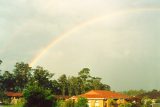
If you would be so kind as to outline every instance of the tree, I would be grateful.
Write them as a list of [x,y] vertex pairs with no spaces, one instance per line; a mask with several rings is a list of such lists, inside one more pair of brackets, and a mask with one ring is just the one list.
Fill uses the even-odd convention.
[[77,95],[81,93],[81,87],[80,89],[82,82],[82,80],[78,77],[73,76],[68,78],[68,83],[67,84],[69,96],[73,95]]
[[80,87],[81,89],[81,93],[85,93],[87,91],[85,89],[87,84],[87,80],[90,76],[90,72],[89,74],[90,69],[88,68],[84,68],[79,72],[78,73],[79,78],[83,81],[82,82]]
[[3,104],[4,102],[4,101],[7,97],[4,91],[2,89],[0,92],[0,100]]
[[67,81],[67,85],[68,91],[69,96],[72,96],[73,91],[74,87],[74,84],[73,77],[68,77]]
[[78,75],[82,80],[83,81],[85,82],[90,76],[90,72],[89,74],[90,69],[88,68],[83,68],[79,73],[78,71]]
[[123,93],[128,95],[131,96],[137,96],[142,94],[146,92],[147,91],[140,89],[142,90],[133,90],[123,91]]
[[67,85],[67,78],[65,74],[61,75],[58,79],[58,83],[59,81],[61,92],[62,90],[62,95],[65,96]]
[[[0,60],[0,66],[2,64],[2,60]],[[1,71],[1,70],[0,69],[0,71]],[[1,74],[1,73],[0,72],[0,74]]]
[[3,81],[2,79],[3,83],[2,89],[6,91],[14,91],[15,85],[15,78],[14,78],[13,74],[8,71],[5,71],[3,75]]
[[0,60],[0,65],[2,62],[2,60]]
[[106,84],[102,84],[101,90],[102,88],[102,90],[106,90],[110,91],[111,89],[111,87],[110,86]]
[[52,91],[52,93],[56,93],[54,94],[59,95],[61,94],[60,86],[57,80],[50,80],[51,85],[50,88]]
[[[2,61],[1,59],[0,62],[0,66],[2,62]],[[0,71],[1,71],[1,70],[0,69]],[[0,74],[1,74],[1,73],[0,72]]]
[[33,71],[33,76],[31,81],[34,83],[35,82],[36,82],[41,86],[46,87],[50,87],[51,83],[52,85],[51,81],[50,81],[54,74],[49,72],[49,71],[44,69],[43,67],[39,66],[37,66],[36,69],[33,69],[34,73]]
[[25,106],[23,107],[52,107],[55,102],[54,97],[51,92],[51,90],[49,90],[41,86],[38,85],[40,84],[35,83],[31,85],[30,84],[26,87],[23,93],[24,97],[26,101]]
[[16,63],[15,68],[13,71],[14,75],[13,73],[14,76],[16,81],[15,82],[16,86],[16,90],[18,91],[22,91],[26,85],[29,81],[31,76],[31,67],[28,66],[30,65],[23,62],[20,63]]
[[110,86],[106,84],[104,84],[101,82],[102,78],[96,77],[92,77],[91,79],[91,83],[92,89],[97,90],[110,90]]
[[[0,80],[1,80],[2,76],[0,71]],[[1,59],[0,62],[0,66],[2,62],[2,61]],[[1,71],[1,68],[0,70]],[[1,82],[1,81],[0,81],[0,82]]]
[[[1,74],[1,69],[0,71],[0,92],[1,90],[3,85],[3,81],[1,80],[3,80],[3,76]],[[2,61],[1,59],[0,62],[0,66],[2,62]]]

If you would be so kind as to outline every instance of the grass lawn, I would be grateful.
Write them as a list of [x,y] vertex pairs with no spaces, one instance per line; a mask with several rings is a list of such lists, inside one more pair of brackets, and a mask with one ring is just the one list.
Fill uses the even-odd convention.
[[15,105],[0,105],[0,107],[23,107],[23,105],[22,104],[19,104]]

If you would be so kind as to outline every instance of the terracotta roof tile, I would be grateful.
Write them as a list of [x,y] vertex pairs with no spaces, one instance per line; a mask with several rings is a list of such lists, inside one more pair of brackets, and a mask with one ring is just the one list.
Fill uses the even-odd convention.
[[82,97],[89,98],[107,98],[105,99],[111,98],[116,99],[123,98],[127,99],[125,98],[129,98],[129,96],[119,93],[110,91],[100,90],[92,90],[84,94],[79,95]]
[[22,97],[24,95],[22,93],[18,92],[6,92],[5,94],[10,97]]

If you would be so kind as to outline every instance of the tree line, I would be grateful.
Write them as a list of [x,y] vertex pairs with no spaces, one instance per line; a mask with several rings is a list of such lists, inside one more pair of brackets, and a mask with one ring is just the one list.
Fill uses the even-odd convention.
[[[77,76],[67,76],[66,74],[62,74],[58,79],[54,79],[54,73],[52,73],[48,70],[47,70],[40,66],[38,66],[35,68],[30,67],[29,64],[22,62],[17,62],[15,65],[13,70],[11,71],[0,71],[0,91],[4,92],[9,91],[17,92],[21,92],[29,85],[39,84],[37,85],[40,86],[50,90],[55,95],[60,95],[67,96],[78,95],[86,92],[87,91],[96,89],[101,90],[110,90],[110,86],[101,82],[101,78],[99,77],[95,77],[90,75],[90,69],[88,68],[83,68],[83,69],[79,71]],[[0,61],[0,65],[2,63],[1,59]]]

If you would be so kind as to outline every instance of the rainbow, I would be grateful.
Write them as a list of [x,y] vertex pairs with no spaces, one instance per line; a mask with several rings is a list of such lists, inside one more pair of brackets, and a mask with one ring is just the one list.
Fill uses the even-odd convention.
[[80,30],[92,24],[96,23],[100,21],[107,20],[112,21],[112,19],[116,18],[114,17],[119,17],[123,15],[126,15],[124,16],[128,15],[138,13],[150,11],[160,11],[160,8],[138,8],[134,9],[131,9],[120,11],[107,15],[98,16],[88,20],[84,22],[80,23],[72,28],[64,32],[63,32],[59,35],[58,36],[55,40],[55,37],[42,51],[33,57],[30,63],[28,64],[31,66],[35,65],[39,60],[41,58],[47,53],[49,49],[51,49],[54,45],[58,43],[62,40],[70,36],[72,35],[70,34],[72,34],[79,31]]

